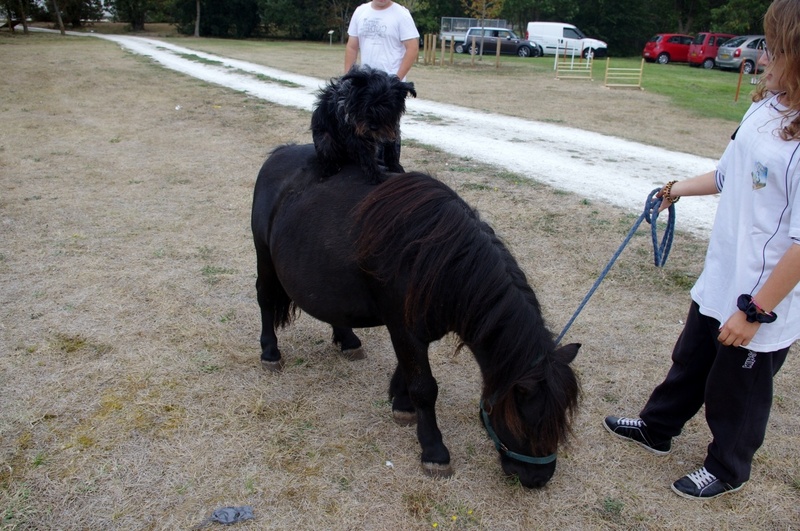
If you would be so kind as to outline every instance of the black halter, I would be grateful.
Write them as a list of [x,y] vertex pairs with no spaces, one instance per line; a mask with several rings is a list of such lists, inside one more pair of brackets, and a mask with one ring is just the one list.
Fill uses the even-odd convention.
[[500,441],[497,435],[491,426],[488,414],[484,406],[484,401],[480,400],[480,406],[481,416],[485,427],[489,436],[494,443],[497,450],[501,453],[512,459],[526,463],[543,465],[548,464],[556,460],[556,453],[543,457],[536,457],[528,456],[511,451]]

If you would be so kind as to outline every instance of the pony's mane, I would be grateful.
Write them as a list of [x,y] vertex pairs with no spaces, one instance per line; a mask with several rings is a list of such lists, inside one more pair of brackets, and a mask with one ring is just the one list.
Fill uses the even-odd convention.
[[359,232],[356,246],[359,261],[377,280],[404,278],[407,285],[404,301],[404,316],[407,326],[456,332],[463,343],[475,350],[492,344],[492,357],[482,368],[485,386],[499,395],[505,394],[514,382],[508,375],[522,375],[554,348],[552,336],[545,326],[538,301],[516,261],[490,226],[480,219],[479,214],[446,185],[426,174],[410,173],[389,178],[363,199],[355,209]]
[[[546,452],[567,439],[571,418],[577,405],[579,386],[568,360],[558,359],[552,334],[546,328],[538,300],[513,256],[488,224],[481,220],[479,214],[446,185],[426,174],[408,173],[389,178],[365,197],[355,208],[358,234],[356,245],[357,259],[363,268],[381,282],[400,277],[406,284],[403,309],[406,327],[436,332],[453,331],[474,353],[481,368],[484,384],[483,396],[493,400],[496,411],[517,436],[527,430],[536,430],[533,452]],[[542,391],[542,412],[535,426],[528,425],[519,415],[515,404],[514,385],[526,392]]]

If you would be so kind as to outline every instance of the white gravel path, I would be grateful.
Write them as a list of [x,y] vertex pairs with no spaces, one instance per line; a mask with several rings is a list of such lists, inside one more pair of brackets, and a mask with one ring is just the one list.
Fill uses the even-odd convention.
[[[421,99],[409,99],[401,127],[404,139],[412,139],[451,153],[488,163],[588,198],[605,201],[639,214],[649,193],[670,179],[683,179],[715,168],[715,160],[674,152],[605,135],[567,127],[503,116]],[[311,111],[317,90],[327,81],[193,50],[162,41],[140,37],[76,33],[68,33],[80,36],[90,35],[114,41],[131,52],[147,56],[165,67],[208,82],[239,90],[274,103]],[[710,232],[718,200],[716,196],[686,199],[677,208],[677,228],[705,238]],[[475,131],[491,131],[491,135],[477,135]],[[264,76],[276,81],[265,80]]]

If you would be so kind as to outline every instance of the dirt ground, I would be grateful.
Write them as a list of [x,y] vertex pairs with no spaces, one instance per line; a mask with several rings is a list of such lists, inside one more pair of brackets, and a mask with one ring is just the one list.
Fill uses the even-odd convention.
[[[439,481],[422,475],[414,429],[393,424],[386,392],[394,355],[384,328],[360,331],[368,359],[352,363],[337,355],[327,327],[305,316],[278,335],[288,365],[281,375],[264,373],[258,361],[259,316],[255,295],[255,257],[248,223],[254,177],[268,152],[280,143],[309,141],[309,113],[283,108],[167,71],[102,40],[0,34],[0,63],[14,66],[0,80],[0,462],[0,525],[4,529],[190,529],[222,505],[252,505],[256,518],[236,529],[792,529],[800,519],[800,478],[796,448],[799,425],[798,367],[792,356],[776,379],[775,401],[765,444],[757,455],[752,479],[742,492],[712,502],[692,503],[669,492],[670,482],[701,465],[710,436],[701,414],[689,423],[670,456],[658,458],[610,437],[599,424],[606,413],[636,413],[669,366],[669,354],[689,304],[688,289],[701,267],[705,242],[679,233],[665,269],[653,268],[648,232],[640,230],[566,337],[584,344],[575,365],[584,387],[572,445],[560,451],[556,475],[545,489],[529,491],[502,476],[495,451],[477,418],[480,376],[468,351],[453,355],[454,337],[431,346],[432,364],[441,388],[438,406],[440,426],[453,456],[454,477]],[[625,235],[636,216],[413,143],[403,147],[403,165],[437,175],[477,208],[509,245],[539,296],[552,331],[559,332]],[[606,110],[588,110],[595,86],[575,90],[546,79],[548,106],[495,97],[486,86],[519,81],[493,71],[454,71],[420,66],[414,76],[427,100],[453,96],[445,87],[480,78],[468,101],[477,108],[563,123],[647,141],[650,128],[624,110],[633,103],[663,118],[656,126],[678,137],[683,128],[729,130],[731,125],[690,118],[646,93],[612,93]],[[341,49],[301,53],[288,43],[284,53],[259,54],[256,44],[241,44],[237,57],[320,77],[337,75]],[[721,151],[718,134],[692,144],[694,153],[713,157]]]

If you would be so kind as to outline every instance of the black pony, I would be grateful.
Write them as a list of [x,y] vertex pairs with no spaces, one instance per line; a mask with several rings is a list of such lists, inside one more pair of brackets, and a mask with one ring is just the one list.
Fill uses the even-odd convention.
[[398,174],[375,186],[357,165],[346,166],[334,179],[325,179],[312,145],[295,145],[278,147],[262,166],[255,186],[252,225],[258,264],[257,295],[262,317],[261,359],[265,369],[279,369],[282,362],[274,329],[289,324],[298,307],[314,317],[333,326],[333,339],[346,352],[359,351],[361,344],[351,328],[386,325],[399,362],[389,385],[394,417],[400,424],[416,422],[423,468],[429,475],[451,475],[450,456],[436,422],[435,406],[438,390],[428,359],[428,344],[453,331],[474,354],[484,379],[480,414],[501,455],[501,464],[506,474],[518,476],[524,487],[541,487],[553,476],[557,446],[566,439],[579,396],[579,383],[570,365],[580,346],[573,344],[558,348],[545,324],[535,295],[515,260],[491,228],[450,187],[422,173]]

